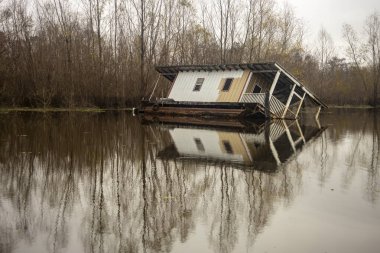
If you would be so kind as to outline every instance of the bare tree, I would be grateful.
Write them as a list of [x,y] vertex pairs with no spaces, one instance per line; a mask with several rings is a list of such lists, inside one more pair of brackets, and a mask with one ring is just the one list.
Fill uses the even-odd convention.
[[366,77],[361,67],[363,62],[363,58],[362,51],[360,47],[356,32],[354,30],[351,25],[345,24],[343,27],[343,36],[348,44],[347,53],[349,57],[353,62],[355,66],[355,68],[361,79],[363,85],[366,91],[367,93],[368,91],[368,87]]
[[[376,104],[378,99],[379,65],[379,15],[375,13],[368,18],[363,36],[357,36],[351,26],[345,26],[344,37],[348,46],[349,63],[334,54],[332,40],[323,28],[319,35],[318,42],[309,49],[303,44],[304,27],[289,4],[280,6],[273,0],[216,0],[212,1],[190,0],[84,0],[78,1],[56,0],[33,0],[32,4],[26,0],[0,0],[0,103],[5,105],[32,106],[116,106],[137,104],[148,92],[157,77],[153,66],[157,64],[193,64],[268,61],[277,61],[283,64],[299,78],[318,90],[322,91],[320,78],[328,81],[328,94],[339,94],[339,96],[320,94],[331,102],[334,96],[338,103],[367,103]],[[352,96],[358,89],[362,90],[362,96]]]
[[319,63],[320,72],[319,79],[319,92],[322,96],[325,88],[327,79],[326,80],[327,68],[329,63],[334,54],[334,46],[331,37],[326,30],[322,27],[319,32],[318,35],[316,51],[316,58],[318,59]]
[[373,106],[376,107],[378,98],[378,85],[380,78],[380,17],[378,13],[374,13],[368,17],[366,24],[366,30],[368,37],[367,47],[368,51],[368,62],[371,68],[373,92]]

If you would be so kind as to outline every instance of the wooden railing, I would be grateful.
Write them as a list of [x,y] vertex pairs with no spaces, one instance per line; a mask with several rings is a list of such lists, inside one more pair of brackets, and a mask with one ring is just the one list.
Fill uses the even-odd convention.
[[244,93],[242,97],[242,101],[240,102],[247,103],[258,103],[264,106],[265,102],[265,93]]
[[[244,93],[242,97],[241,102],[246,103],[256,103],[261,104],[265,109],[265,99],[266,93]],[[275,97],[271,95],[270,104],[270,112],[278,118],[282,118],[282,115],[285,109],[285,105],[279,100]]]

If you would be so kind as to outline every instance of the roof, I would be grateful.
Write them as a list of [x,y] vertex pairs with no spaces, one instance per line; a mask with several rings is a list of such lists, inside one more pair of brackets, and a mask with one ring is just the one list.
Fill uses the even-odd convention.
[[155,66],[156,71],[160,73],[164,77],[172,82],[174,81],[179,72],[200,71],[204,71],[208,72],[213,71],[219,71],[242,70],[250,70],[255,73],[262,75],[269,79],[273,80],[277,72],[280,71],[283,73],[279,78],[279,82],[281,82],[290,85],[295,84],[307,94],[311,99],[313,101],[319,105],[326,108],[328,106],[323,103],[320,99],[313,94],[299,81],[291,74],[287,71],[279,64],[275,62],[265,62],[261,63],[232,64],[206,65],[194,65],[160,66]]
[[174,81],[175,77],[179,72],[196,71],[214,71],[237,70],[247,70],[260,71],[277,72],[278,68],[276,67],[275,63],[260,63],[238,64],[232,64],[210,65],[189,65],[167,66],[156,66],[156,70],[160,73],[166,78],[171,81]]

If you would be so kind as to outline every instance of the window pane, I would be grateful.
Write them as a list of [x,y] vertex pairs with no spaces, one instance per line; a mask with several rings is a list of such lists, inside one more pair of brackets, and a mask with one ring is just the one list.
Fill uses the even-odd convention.
[[232,84],[233,79],[231,78],[227,78],[225,81],[222,91],[228,91],[230,88]]
[[194,89],[192,90],[195,91],[200,91],[201,87],[201,85],[195,85]]
[[206,78],[198,78],[196,81],[196,83],[193,89],[193,91],[200,91],[200,90],[205,79]]
[[203,84],[204,80],[204,78],[198,78],[196,82],[196,84]]

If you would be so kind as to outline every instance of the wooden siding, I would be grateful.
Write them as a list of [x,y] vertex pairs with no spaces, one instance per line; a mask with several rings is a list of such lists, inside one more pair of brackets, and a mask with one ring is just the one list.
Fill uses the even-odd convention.
[[228,91],[222,91],[225,81],[228,77],[226,78],[221,79],[220,83],[219,84],[219,95],[217,101],[218,102],[238,102],[243,91],[245,85],[249,76],[250,72],[249,70],[245,70],[241,78],[236,78],[234,79],[230,88]]
[[[244,70],[228,70],[224,71],[213,71],[207,72],[203,71],[189,72],[180,72],[177,77],[168,98],[174,99],[176,101],[183,101],[206,102],[217,102],[219,94],[219,86],[222,79],[229,78],[239,79],[243,76]],[[200,91],[193,91],[194,86],[198,78],[205,78],[205,79]]]

